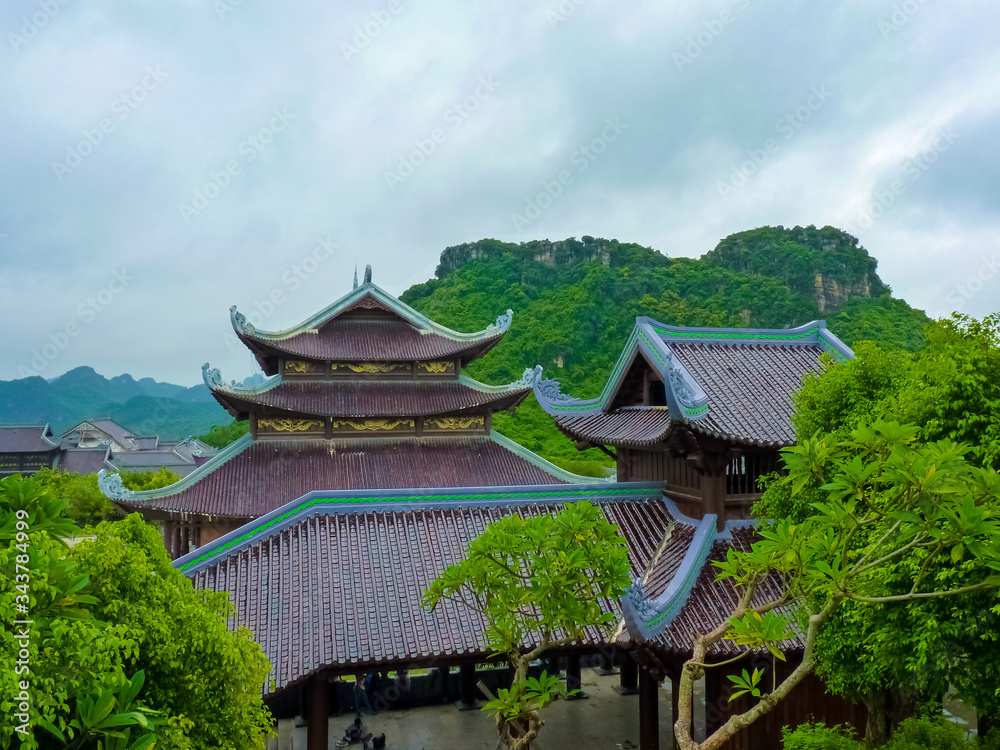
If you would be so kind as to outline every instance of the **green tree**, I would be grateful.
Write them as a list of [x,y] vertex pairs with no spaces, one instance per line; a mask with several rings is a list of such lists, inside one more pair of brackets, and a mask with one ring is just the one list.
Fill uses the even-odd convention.
[[[958,601],[940,600],[863,607],[848,602],[831,619],[817,644],[818,672],[832,690],[865,703],[869,709],[868,741],[877,742],[886,737],[914,699],[939,698],[955,686],[958,696],[977,709],[984,730],[1000,725],[1000,703],[992,687],[1000,683],[1000,619],[992,608],[992,597],[982,595]],[[998,467],[998,426],[1000,422],[1000,338],[997,315],[979,321],[956,314],[927,328],[928,346],[916,355],[886,351],[870,343],[857,346],[858,358],[842,363],[829,362],[824,373],[808,378],[796,400],[795,426],[800,439],[819,431],[837,430],[841,436],[872,417],[887,416],[906,419],[920,425],[919,438],[925,442],[948,438],[971,445],[967,459],[980,466]],[[817,496],[814,486],[793,493],[789,482],[773,482],[754,511],[758,517],[784,517],[801,520],[812,514]],[[974,579],[976,572],[968,558],[960,564],[948,563],[930,569],[930,574],[954,584]],[[901,567],[886,573],[886,588],[899,587],[908,572]]]
[[630,566],[623,538],[595,504],[583,502],[569,505],[557,514],[523,518],[514,514],[492,524],[468,546],[464,560],[447,568],[424,593],[424,605],[432,610],[447,599],[482,615],[486,621],[485,642],[496,655],[504,654],[515,668],[512,685],[483,709],[496,711],[496,724],[502,742],[512,750],[526,750],[542,728],[539,710],[566,691],[557,675],[542,673],[539,678],[528,677],[529,664],[548,649],[583,639],[587,627],[612,627],[616,616],[603,610],[603,599],[620,599],[629,581]]
[[66,515],[80,526],[98,523],[104,520],[110,520],[120,516],[111,501],[99,489],[96,474],[78,474],[48,469],[42,469],[33,476],[54,496],[67,501]]
[[226,425],[214,425],[208,433],[199,437],[198,439],[209,446],[221,449],[225,447],[249,432],[249,421],[234,421]]
[[126,488],[137,491],[155,489],[168,486],[180,480],[181,476],[162,466],[158,471],[128,471],[122,472],[122,482]]
[[266,656],[245,628],[230,632],[225,621],[234,613],[227,594],[196,590],[184,575],[173,568],[159,533],[135,513],[121,521],[97,525],[95,540],[79,543],[69,557],[89,574],[93,592],[100,601],[99,616],[125,632],[138,646],[129,664],[144,671],[148,679],[147,696],[151,705],[185,719],[188,739],[193,750],[240,750],[263,747],[272,725],[272,717],[262,702],[261,692],[271,668]]
[[4,622],[0,654],[0,707],[7,719],[0,725],[0,747],[8,748],[16,741],[21,748],[103,748],[107,750],[148,750],[155,739],[156,712],[137,699],[145,677],[139,672],[129,679],[122,668],[137,652],[138,644],[125,627],[98,620],[94,615],[100,601],[92,595],[87,575],[78,564],[67,558],[67,539],[78,531],[65,514],[67,502],[56,498],[43,481],[14,475],[0,480],[0,615]]
[[[993,614],[1000,614],[995,594],[1000,585],[1000,474],[967,461],[968,448],[946,439],[932,443],[917,442],[918,428],[882,421],[855,429],[849,437],[816,436],[782,452],[788,474],[780,480],[792,493],[811,492],[814,513],[802,519],[780,518],[758,525],[759,540],[748,551],[728,550],[727,560],[714,563],[719,569],[718,580],[731,580],[741,596],[732,616],[709,633],[693,636],[693,654],[683,667],[679,689],[679,716],[674,733],[682,750],[707,750],[720,747],[732,736],[774,708],[817,664],[817,642],[832,617],[849,601],[865,607],[954,598],[955,602],[990,594]],[[742,692],[750,692],[760,700],[745,712],[734,716],[701,744],[691,738],[691,711],[694,681],[704,674],[706,655],[714,644],[726,639],[748,648],[766,647],[778,657],[777,643],[793,635],[792,625],[797,622],[804,645],[801,664],[769,691],[761,673],[735,678]],[[780,584],[781,594],[775,598],[759,597],[761,583],[769,578]],[[969,560],[972,564],[967,576],[957,577],[938,573]],[[784,607],[793,607],[794,615],[778,614]]]

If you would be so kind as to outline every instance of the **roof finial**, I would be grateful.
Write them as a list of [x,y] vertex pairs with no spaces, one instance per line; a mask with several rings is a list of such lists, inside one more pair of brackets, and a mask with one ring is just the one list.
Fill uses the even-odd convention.
[[357,262],[356,261],[355,265],[353,281],[353,289],[357,290],[358,286],[358,285]]
[[372,284],[372,268],[369,263],[366,267],[364,278],[364,284]]

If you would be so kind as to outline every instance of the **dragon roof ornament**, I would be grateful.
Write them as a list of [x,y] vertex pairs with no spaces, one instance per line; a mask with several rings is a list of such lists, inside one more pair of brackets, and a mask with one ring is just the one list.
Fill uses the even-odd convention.
[[221,377],[219,368],[211,368],[209,363],[204,363],[202,366],[203,379],[205,384],[210,390],[217,391],[224,391],[233,393],[237,393],[238,384],[234,381],[227,383]]
[[134,491],[124,487],[122,480],[121,475],[117,473],[109,475],[106,469],[101,469],[98,473],[98,480],[99,488],[104,495],[112,500],[121,499],[129,499],[136,495]]
[[533,370],[531,383],[537,394],[539,394],[552,404],[573,404],[580,403],[584,400],[561,393],[559,382],[553,379],[541,380],[542,366],[538,365]]
[[506,313],[498,316],[494,324],[489,325],[483,332],[484,335],[491,335],[506,332],[510,328],[512,321],[513,313],[513,309],[507,309]]
[[231,320],[234,330],[239,333],[250,336],[254,335],[256,331],[255,327],[247,320],[245,316],[237,311],[237,306],[233,304],[230,308]]

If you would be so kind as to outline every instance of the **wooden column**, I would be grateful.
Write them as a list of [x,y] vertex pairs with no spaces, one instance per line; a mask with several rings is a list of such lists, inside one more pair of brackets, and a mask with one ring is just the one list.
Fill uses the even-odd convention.
[[175,559],[181,556],[182,544],[182,528],[180,522],[173,522],[173,531],[174,541],[172,553]]
[[639,673],[638,681],[639,685],[639,750],[659,750],[658,682],[653,674],[649,670],[643,669]]
[[613,656],[611,652],[602,652],[599,656],[599,663],[598,670],[600,675],[613,675],[615,671],[613,660]]
[[442,696],[443,700],[447,701],[449,696],[448,684],[450,672],[450,666],[443,666],[438,669],[441,676],[442,684]]
[[163,537],[165,548],[166,548],[171,559],[175,558],[173,550],[173,522],[164,519],[163,524]]
[[190,525],[185,523],[181,527],[181,533],[180,556],[187,555],[190,551]]
[[638,666],[629,653],[623,653],[620,668],[620,682],[617,691],[622,695],[635,695],[638,691]]
[[474,662],[460,664],[459,671],[460,685],[459,708],[476,708],[476,666]]
[[306,708],[307,732],[307,750],[328,750],[329,746],[328,699],[328,687],[327,676],[324,672],[311,677],[308,685],[307,704]]
[[725,671],[721,668],[705,669],[705,711],[706,737],[710,736],[725,723],[728,717],[726,710],[726,699],[723,693],[725,678]]
[[[680,670],[676,669],[670,676],[671,688],[671,728],[679,719],[679,698],[680,676]],[[678,746],[675,735],[672,728],[671,733],[671,742],[670,747],[677,748]],[[692,736],[693,734],[693,709],[692,711]]]
[[[575,653],[567,654],[566,681],[567,691],[580,690],[582,683],[581,676],[580,655]],[[582,691],[574,696],[569,696],[572,698],[580,698],[584,697]]]

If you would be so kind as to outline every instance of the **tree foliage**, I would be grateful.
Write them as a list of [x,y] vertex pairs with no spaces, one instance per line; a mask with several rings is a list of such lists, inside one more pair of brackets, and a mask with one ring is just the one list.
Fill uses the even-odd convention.
[[[523,517],[512,515],[493,523],[468,546],[464,560],[447,568],[424,593],[424,605],[432,610],[448,600],[483,616],[486,624],[484,640],[493,653],[505,655],[516,669],[510,690],[500,690],[497,699],[485,707],[496,712],[498,731],[511,750],[525,750],[537,735],[541,725],[539,710],[566,690],[556,675],[528,678],[528,664],[550,648],[584,639],[586,628],[611,627],[617,618],[603,607],[605,599],[619,599],[628,583],[630,567],[623,538],[595,504],[584,502],[570,504],[557,514]],[[521,727],[515,740],[510,735],[511,724]]]
[[[992,614],[1000,614],[996,593],[1000,583],[1000,474],[967,460],[968,447],[945,439],[930,443],[917,441],[918,427],[880,421],[871,426],[860,426],[847,435],[813,436],[782,452],[788,474],[776,481],[792,496],[808,495],[812,512],[759,523],[759,540],[747,551],[729,550],[725,561],[713,563],[719,568],[718,580],[731,580],[741,595],[733,616],[710,633],[694,636],[693,656],[683,667],[680,685],[680,717],[674,728],[682,750],[713,749],[772,709],[800,681],[817,667],[817,643],[832,617],[849,602],[858,607],[905,605],[912,602],[961,602],[965,607],[988,595]],[[787,637],[793,625],[800,629],[805,650],[799,667],[747,711],[732,718],[702,744],[691,739],[692,682],[704,673],[706,655],[713,644],[725,639],[749,647],[768,647]],[[781,596],[757,598],[761,583],[769,578],[781,585]],[[792,607],[796,614],[778,614],[784,607]]]
[[[41,480],[14,475],[0,480],[0,614],[4,624],[0,654],[0,706],[6,718],[0,726],[0,747],[44,748],[105,748],[109,750],[146,750],[154,739],[157,712],[138,699],[144,676],[139,672],[128,678],[125,670],[140,646],[127,628],[95,618],[98,603],[84,569],[68,557],[66,540],[78,531],[65,514],[67,501],[58,499]],[[22,714],[22,703],[29,709]]]
[[[848,603],[833,616],[817,642],[818,672],[833,691],[865,702],[869,709],[869,741],[886,737],[911,700],[927,696],[940,698],[954,686],[959,696],[977,709],[983,726],[1000,724],[1000,699],[994,691],[1000,680],[1000,620],[991,595],[981,594],[956,600],[938,599],[865,606]],[[970,444],[966,459],[977,466],[998,467],[998,427],[1000,420],[1000,345],[997,315],[979,321],[956,315],[928,328],[928,348],[914,355],[886,351],[870,343],[857,348],[857,359],[840,364],[830,362],[822,374],[808,378],[797,399],[796,426],[800,438],[819,430],[835,430],[841,436],[873,416],[900,415],[918,425],[918,438],[925,443],[947,438]],[[819,488],[808,485],[795,493],[786,481],[772,483],[754,512],[760,516],[803,519],[813,514]],[[976,560],[964,557],[928,568],[941,584],[957,585],[977,578]],[[900,590],[916,561],[910,557],[884,573],[885,590]]]
[[209,446],[220,449],[225,447],[249,432],[249,421],[243,421],[233,421],[224,425],[214,425],[208,433],[197,438]]
[[196,590],[184,574],[173,568],[159,533],[135,513],[121,521],[97,525],[95,539],[75,546],[69,557],[89,574],[93,593],[101,601],[97,611],[101,618],[123,629],[138,646],[129,663],[145,672],[148,682],[147,693],[150,703],[190,722],[187,737],[193,750],[241,750],[263,746],[273,720],[261,699],[261,690],[270,671],[269,662],[247,629],[230,632],[225,621],[234,611],[227,594]]

